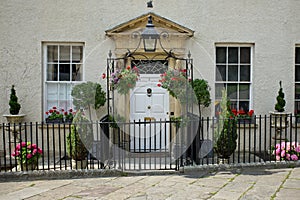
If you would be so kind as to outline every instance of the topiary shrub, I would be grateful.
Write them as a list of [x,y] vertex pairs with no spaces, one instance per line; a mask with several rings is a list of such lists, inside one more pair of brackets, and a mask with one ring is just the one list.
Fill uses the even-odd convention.
[[94,83],[89,81],[89,82],[79,84],[75,86],[72,90],[71,94],[73,98],[73,103],[77,110],[78,109],[88,109],[90,116],[89,116],[91,121],[91,108],[98,109],[104,105],[106,101],[106,94],[102,89],[101,85],[97,83]]
[[237,122],[235,117],[233,113],[230,108],[230,102],[227,98],[227,91],[223,89],[222,94],[222,99],[220,103],[221,109],[220,117],[218,126],[215,131],[215,143],[214,148],[219,158],[229,159],[229,158],[234,152],[236,148],[237,144],[236,139],[237,141]]
[[12,85],[11,91],[9,104],[10,108],[9,110],[11,115],[15,115],[19,114],[19,113],[21,106],[18,102],[18,97],[16,96],[16,92],[14,88],[14,85]]
[[196,95],[199,111],[200,117],[201,115],[201,105],[205,107],[207,107],[209,106],[211,102],[210,95],[209,86],[207,81],[203,79],[195,79],[192,83],[193,91],[194,89],[194,94]]
[[282,86],[281,81],[279,82],[280,88],[280,90],[279,88],[277,99],[276,97],[277,103],[275,105],[275,110],[279,112],[284,112],[285,110],[284,108],[286,104],[285,97]]
[[75,116],[73,120],[73,124],[71,126],[71,130],[69,134],[67,136],[67,151],[70,157],[73,159],[78,161],[87,159],[86,158],[88,153],[88,149],[91,147],[93,140],[92,123],[80,112],[82,111],[78,111]]

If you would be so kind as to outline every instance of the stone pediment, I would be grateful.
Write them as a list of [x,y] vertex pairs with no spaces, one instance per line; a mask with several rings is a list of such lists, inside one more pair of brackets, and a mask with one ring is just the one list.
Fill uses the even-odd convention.
[[[151,12],[141,16],[118,25],[106,31],[106,35],[114,40],[115,46],[114,52],[119,56],[125,55],[128,51],[132,52],[141,53],[144,51],[140,41],[139,36],[145,28],[148,21],[148,17],[151,16],[152,18],[152,22],[154,25],[157,32],[162,36],[159,43],[157,46],[156,51],[151,53],[154,55],[165,52],[168,52],[172,50],[173,53],[177,55],[183,55],[186,51],[186,45],[189,38],[193,36],[194,32],[190,29],[176,23]],[[149,54],[149,52],[146,53]]]
[[143,15],[123,23],[116,26],[111,29],[105,31],[107,36],[112,37],[110,36],[122,35],[126,35],[130,34],[134,32],[140,32],[144,29],[146,25],[148,20],[148,16],[151,16],[152,18],[153,23],[158,32],[161,32],[166,31],[171,34],[192,37],[194,33],[191,29],[187,28],[172,21],[156,14],[151,12],[148,13]]

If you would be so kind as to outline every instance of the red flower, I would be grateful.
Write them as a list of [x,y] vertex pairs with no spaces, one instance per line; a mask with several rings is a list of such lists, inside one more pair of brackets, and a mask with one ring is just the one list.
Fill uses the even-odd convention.
[[50,114],[48,113],[50,112],[46,111],[46,115]]
[[236,109],[232,109],[233,114],[236,116],[237,116],[237,110]]
[[49,113],[53,113],[55,111],[51,109],[50,108]]
[[69,112],[73,112],[72,107],[71,109],[70,107]]
[[52,109],[56,110],[58,108],[55,106],[54,105]]
[[132,67],[128,66],[126,68],[127,70],[131,70],[129,69]]
[[104,72],[102,75],[102,79],[105,79],[106,78],[106,74]]
[[64,112],[64,115],[67,115],[68,113],[69,112]]
[[161,83],[157,83],[157,86],[160,87],[161,87]]
[[248,114],[250,117],[254,114],[254,110],[250,110],[248,113]]
[[239,110],[238,113],[240,115],[245,115],[247,113],[243,110]]

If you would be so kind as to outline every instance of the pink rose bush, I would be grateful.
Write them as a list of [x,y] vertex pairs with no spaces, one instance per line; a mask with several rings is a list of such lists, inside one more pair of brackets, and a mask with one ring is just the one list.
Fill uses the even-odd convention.
[[297,161],[300,157],[300,146],[298,142],[283,142],[276,144],[276,145],[273,149],[272,155],[275,155],[277,161],[282,160],[288,160]]
[[31,142],[21,142],[16,145],[16,147],[13,152],[12,155],[14,158],[15,156],[19,163],[26,164],[24,163],[30,164],[36,162],[37,162],[38,158],[39,158],[42,156],[43,152],[41,148],[37,147],[37,145],[35,144],[31,144]]

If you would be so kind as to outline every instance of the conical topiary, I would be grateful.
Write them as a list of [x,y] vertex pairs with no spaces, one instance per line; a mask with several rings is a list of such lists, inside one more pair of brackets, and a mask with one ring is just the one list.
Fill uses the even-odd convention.
[[21,107],[21,106],[18,102],[18,97],[16,96],[16,92],[14,88],[14,85],[12,85],[11,91],[9,104],[10,108],[9,110],[11,115],[16,115],[18,114]]
[[286,102],[284,98],[285,97],[281,83],[281,81],[279,82],[280,86],[280,90],[279,88],[277,99],[276,97],[277,103],[275,105],[275,110],[279,112],[283,112],[285,111],[284,107],[285,107]]

